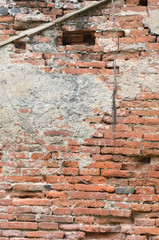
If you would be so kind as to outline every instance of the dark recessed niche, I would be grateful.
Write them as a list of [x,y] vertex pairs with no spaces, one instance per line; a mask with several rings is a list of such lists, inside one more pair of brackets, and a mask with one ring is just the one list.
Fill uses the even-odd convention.
[[145,164],[150,164],[151,160],[151,157],[145,156],[141,156],[143,157],[139,157],[139,162]]
[[24,42],[15,42],[15,44],[14,44],[16,49],[21,49],[25,50],[26,48],[26,43]]
[[66,31],[64,32],[63,33],[62,39],[62,43],[64,46],[67,45],[95,45],[95,36],[94,31]]
[[147,6],[148,5],[148,1],[146,0],[140,0],[139,3],[139,5],[143,6]]

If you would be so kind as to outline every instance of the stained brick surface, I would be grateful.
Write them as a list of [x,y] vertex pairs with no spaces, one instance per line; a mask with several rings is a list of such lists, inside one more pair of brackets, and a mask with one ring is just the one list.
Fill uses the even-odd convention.
[[[0,240],[25,240],[81,239],[132,240],[159,240],[159,113],[159,66],[159,41],[158,22],[153,20],[153,14],[159,13],[159,4],[157,0],[140,1],[136,0],[116,1],[115,11],[116,27],[118,32],[120,48],[116,62],[116,69],[118,85],[118,92],[116,97],[117,111],[117,125],[112,127],[112,104],[113,80],[114,76],[113,63],[117,46],[113,39],[112,5],[110,3],[66,22],[59,26],[22,39],[3,48],[7,50],[8,57],[4,60],[4,64],[14,71],[9,73],[5,80],[14,79],[6,86],[7,91],[16,96],[18,103],[11,99],[17,110],[25,120],[31,119],[34,128],[34,112],[38,121],[33,139],[14,116],[11,122],[6,114],[8,106],[3,94],[0,110],[2,125],[0,122],[0,224]],[[52,21],[65,14],[81,8],[90,3],[89,1],[17,1],[0,2],[0,40],[2,41],[27,29],[38,26],[42,23]],[[69,99],[64,87],[61,94],[62,103],[68,103],[61,108],[60,104],[53,108],[53,99],[59,98],[59,89],[49,89],[49,78],[58,87],[58,81],[54,81],[54,77],[65,80],[68,84],[68,89],[74,88],[73,84],[79,77],[80,81]],[[63,31],[67,32],[67,39],[70,32],[94,31],[95,41],[94,45],[77,38],[74,43],[62,45]],[[36,83],[35,92],[27,86],[27,81],[21,82],[26,67],[31,74],[27,79],[32,78],[32,84]],[[75,118],[69,118],[77,114],[76,121],[80,115],[84,116],[75,130],[72,125],[76,124]],[[83,98],[79,96],[90,90],[92,85],[92,98]],[[22,103],[29,94],[38,96],[30,100],[27,105]],[[111,101],[102,103],[105,95],[110,95]],[[72,108],[69,113],[64,110],[69,104]],[[42,92],[41,88],[48,85],[47,91]],[[92,106],[90,108],[82,108],[83,104]],[[16,115],[10,105],[10,114]],[[5,55],[0,51],[2,63]],[[22,71],[19,78],[17,67]],[[5,71],[1,71],[1,77],[5,76]],[[41,112],[45,113],[41,123]],[[45,106],[39,101],[44,98]],[[96,84],[91,83],[96,79]],[[56,120],[52,120],[55,114]],[[83,135],[79,136],[81,130]]]

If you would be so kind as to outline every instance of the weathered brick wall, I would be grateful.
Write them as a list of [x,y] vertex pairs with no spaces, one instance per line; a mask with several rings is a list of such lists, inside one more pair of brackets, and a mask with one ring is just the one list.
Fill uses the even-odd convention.
[[[112,38],[112,8],[111,3],[91,11],[84,15],[68,21],[61,25],[15,42],[0,48],[1,89],[0,94],[0,222],[0,240],[14,240],[93,239],[132,240],[159,240],[159,83],[158,67],[159,59],[159,0],[129,0],[116,3],[115,12],[116,26],[119,36],[120,47],[116,64],[118,91],[116,98],[117,110],[117,123],[113,132],[112,123],[112,99],[114,75],[113,62],[117,47]],[[5,40],[23,30],[37,26],[43,22],[53,20],[68,12],[76,10],[90,3],[89,1],[9,1],[0,1],[0,39]],[[86,182],[81,182],[77,177]]]

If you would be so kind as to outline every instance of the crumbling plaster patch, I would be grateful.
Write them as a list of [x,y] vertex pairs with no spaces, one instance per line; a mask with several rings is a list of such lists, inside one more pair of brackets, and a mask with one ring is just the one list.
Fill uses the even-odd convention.
[[117,60],[117,65],[119,66],[120,70],[120,77],[118,78],[118,82],[120,89],[120,94],[124,100],[124,98],[129,98],[134,99],[139,92],[144,88],[148,89],[153,92],[158,92],[159,90],[159,79],[157,66],[159,61],[159,56],[155,55],[154,56],[146,58],[140,58],[140,61],[135,61],[129,60],[127,61]]
[[[56,124],[68,124],[75,137],[84,139],[92,135],[93,129],[89,127],[89,124],[84,121],[87,118],[93,116],[93,109],[99,106],[104,111],[111,112],[111,92],[107,87],[105,83],[96,78],[96,76],[79,75],[49,74],[41,72],[37,67],[30,64],[11,64],[9,58],[9,53],[7,47],[6,47],[1,50],[0,58],[3,58],[3,63],[1,66],[2,81],[7,82],[4,85],[10,99],[11,99],[12,103],[17,109],[23,108],[32,109],[33,112],[25,116],[33,127],[34,130],[42,131],[45,129],[54,129]],[[13,122],[17,122],[18,120],[15,113],[7,101],[2,90],[0,96],[2,105],[4,110],[1,119],[4,124],[7,124],[6,119],[3,115],[9,115]],[[63,120],[58,120],[61,115]]]
[[148,11],[149,13],[149,17],[145,19],[145,22],[149,28],[151,32],[151,34],[157,34],[158,36],[159,32],[159,9],[152,9],[154,10],[149,9]]

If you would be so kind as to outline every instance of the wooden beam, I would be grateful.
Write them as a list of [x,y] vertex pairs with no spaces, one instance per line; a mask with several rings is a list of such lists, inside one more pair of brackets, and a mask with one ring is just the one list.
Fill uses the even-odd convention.
[[57,24],[60,24],[70,19],[82,14],[86,13],[86,12],[94,9],[100,6],[106,4],[108,4],[112,1],[110,0],[103,0],[96,3],[92,4],[91,4],[78,10],[71,13],[69,13],[60,18],[59,18],[52,22],[46,23],[34,28],[21,32],[19,35],[11,37],[7,40],[0,43],[0,47],[8,44],[15,41],[20,39],[24,37],[33,35],[45,30],[54,26]]

